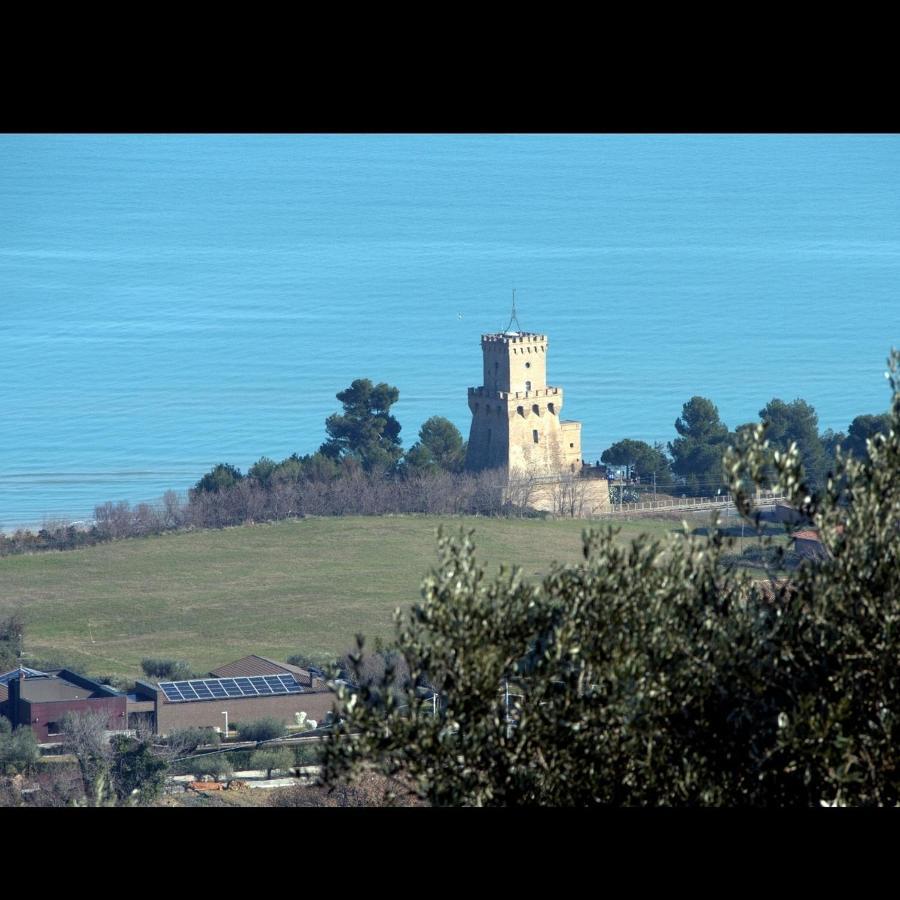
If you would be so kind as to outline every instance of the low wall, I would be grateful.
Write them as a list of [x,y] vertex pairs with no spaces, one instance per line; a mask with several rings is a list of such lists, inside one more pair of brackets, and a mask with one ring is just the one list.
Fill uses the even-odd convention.
[[562,476],[558,479],[543,479],[532,485],[511,485],[510,492],[511,496],[520,493],[523,497],[527,494],[526,506],[558,516],[580,518],[601,514],[609,508],[609,488],[607,479],[585,478]]

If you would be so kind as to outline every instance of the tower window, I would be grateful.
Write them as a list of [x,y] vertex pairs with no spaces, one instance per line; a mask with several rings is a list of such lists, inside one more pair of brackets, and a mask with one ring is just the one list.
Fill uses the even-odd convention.
[[539,441],[538,430],[534,429],[536,430],[533,430],[533,440],[535,444],[539,443]]
[[555,407],[554,403],[550,402],[549,404],[548,402],[548,409],[550,413],[554,415],[556,414]]
[[532,387],[532,383],[530,381],[526,381],[525,383],[525,387],[526,391],[531,391]]
[[526,369],[530,368],[531,364],[529,361],[526,361],[525,363],[525,367]]
[[540,409],[538,404],[534,404],[532,407],[532,411],[537,415],[540,415]]
[[518,406],[517,409],[518,414],[523,417],[525,415],[523,406]]

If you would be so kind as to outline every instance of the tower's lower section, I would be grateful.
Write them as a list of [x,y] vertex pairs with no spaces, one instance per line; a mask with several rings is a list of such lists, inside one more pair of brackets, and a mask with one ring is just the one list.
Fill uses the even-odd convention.
[[469,405],[473,415],[467,451],[466,466],[467,470],[502,469],[509,473],[542,476],[579,471],[581,467],[580,423],[559,421],[564,398],[562,389],[553,387],[521,392],[488,391],[482,387],[469,389]]

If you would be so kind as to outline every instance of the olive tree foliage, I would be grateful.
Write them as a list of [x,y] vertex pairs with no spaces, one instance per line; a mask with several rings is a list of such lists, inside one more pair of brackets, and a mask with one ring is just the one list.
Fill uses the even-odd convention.
[[285,724],[279,719],[272,717],[267,717],[255,721],[237,724],[237,729],[240,739],[244,741],[254,741],[261,742],[283,737],[287,730]]
[[266,770],[266,780],[272,779],[272,772],[276,770],[291,770],[295,764],[294,755],[289,747],[273,747],[255,751],[251,756],[249,764],[251,768]]
[[120,735],[114,736],[111,742],[112,749],[111,782],[117,805],[149,805],[162,795],[169,766],[169,759],[152,742],[151,734],[140,734],[135,737]]
[[220,754],[212,753],[194,757],[190,761],[190,772],[199,780],[211,776],[217,783],[220,778],[230,778],[233,774],[233,769],[230,761]]
[[23,774],[32,771],[39,758],[40,754],[36,738],[30,726],[24,725],[13,728],[9,720],[4,717],[0,716],[0,776],[7,775]]
[[[869,441],[867,459],[841,457],[818,493],[810,490],[796,443],[781,451],[767,445],[764,424],[743,429],[722,463],[738,507],[749,524],[759,523],[752,499],[757,482],[785,493],[820,528],[828,559],[799,566],[787,580],[759,582],[724,562],[733,541],[718,529],[622,543],[613,529],[586,532],[581,564],[557,568],[539,584],[528,584],[515,569],[489,578],[476,560],[471,534],[439,538],[440,566],[424,581],[422,601],[397,618],[397,646],[408,667],[410,687],[401,689],[388,671],[379,682],[339,688],[343,719],[325,748],[323,777],[337,785],[376,770],[402,789],[436,805],[897,805],[900,799],[900,354],[892,355],[890,375],[893,393],[890,427]],[[414,686],[426,681],[437,689],[441,702],[424,701]],[[515,698],[507,707],[505,686]]]
[[113,750],[108,738],[108,714],[104,709],[78,713],[68,712],[60,722],[66,751],[76,757],[81,776],[85,800],[91,806],[109,805],[113,802],[112,777]]
[[171,760],[171,752],[154,743],[152,734],[148,731],[140,731],[133,736],[121,734],[110,735],[108,729],[108,713],[101,709],[86,712],[66,713],[61,723],[66,751],[76,758],[82,783],[83,797],[82,803],[92,806],[114,806],[149,805],[162,794],[165,779]]

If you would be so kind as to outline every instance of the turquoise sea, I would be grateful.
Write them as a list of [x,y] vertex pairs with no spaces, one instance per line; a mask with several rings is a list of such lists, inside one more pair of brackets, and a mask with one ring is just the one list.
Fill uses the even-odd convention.
[[90,518],[96,502],[153,500],[169,488],[184,490],[217,461],[246,467],[260,457],[312,452],[324,438],[324,418],[339,407],[334,395],[358,376],[387,381],[401,390],[396,409],[407,448],[428,415],[444,414],[468,434],[467,387],[480,382],[479,334],[505,328],[514,287],[522,328],[549,334],[549,380],[567,390],[564,417],[582,419],[584,456],[592,460],[620,437],[670,441],[681,405],[695,393],[713,398],[729,427],[753,419],[769,398],[804,398],[816,407],[823,428],[845,429],[855,415],[886,410],[885,357],[900,340],[900,136],[896,135],[537,135],[312,135],[0,135],[0,527]]

